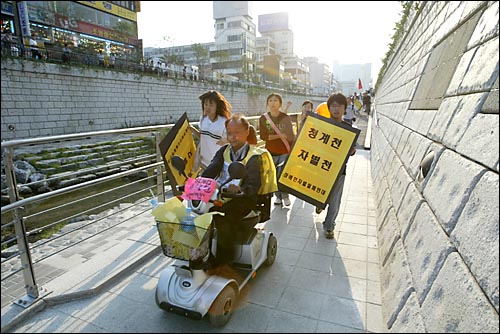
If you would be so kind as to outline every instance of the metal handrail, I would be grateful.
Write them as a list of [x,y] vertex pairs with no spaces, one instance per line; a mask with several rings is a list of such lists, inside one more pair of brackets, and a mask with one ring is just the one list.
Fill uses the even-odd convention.
[[[155,163],[104,177],[59,189],[46,193],[37,195],[24,199],[20,199],[17,184],[14,173],[14,149],[24,147],[30,145],[37,145],[55,143],[63,141],[93,138],[123,134],[153,133],[172,128],[173,124],[162,125],[110,130],[44,137],[23,139],[7,141],[1,142],[1,148],[6,151],[3,157],[5,167],[8,190],[9,194],[10,204],[1,207],[1,213],[13,212],[13,222],[17,241],[18,255],[20,256],[21,264],[20,270],[13,271],[1,280],[6,279],[22,269],[27,295],[19,300],[19,305],[25,307],[29,306],[38,298],[43,290],[37,285],[30,248],[27,237],[28,233],[26,229],[25,217],[23,217],[23,210],[24,206],[43,201],[58,195],[64,194],[115,179],[131,175],[140,171],[162,166],[162,160],[159,153],[158,145],[156,145],[157,153],[157,162]],[[2,225],[2,230],[8,226],[12,226],[11,221],[7,224]],[[163,189],[163,177],[158,177],[162,182],[161,186]],[[40,229],[45,229],[49,227],[44,226]],[[11,237],[5,242],[12,241]],[[156,138],[160,138],[157,134]],[[160,188],[159,184],[156,185]]]
[[19,200],[13,203],[1,207],[1,214],[6,212],[38,201],[43,200],[59,195],[77,190],[81,188],[98,184],[106,182],[113,179],[122,177],[137,173],[138,170],[147,169],[157,166],[161,166],[162,162],[157,162],[157,163],[126,171],[118,173],[97,179],[88,181],[70,186],[51,191],[51,192],[35,195],[25,199]]
[[[165,196],[164,192],[166,183],[164,179],[163,161],[158,146],[160,140],[159,135],[160,131],[170,129],[174,124],[161,125],[109,130],[43,137],[13,140],[1,142],[1,148],[5,151],[4,160],[9,198],[11,203],[1,207],[1,213],[13,212],[13,221],[1,225],[2,229],[14,225],[16,237],[2,242],[2,246],[17,238],[18,253],[7,258],[10,259],[19,254],[21,261],[21,267],[2,278],[4,280],[21,271],[23,272],[25,287],[27,294],[19,305],[25,307],[30,305],[41,296],[43,290],[37,284],[33,265],[61,251],[60,250],[53,254],[49,254],[36,261],[32,260],[30,250],[36,246],[30,247],[27,238],[30,233],[26,231],[26,220],[44,212],[37,212],[27,216],[23,216],[24,207],[39,202],[88,187],[134,174],[142,170],[161,169],[156,173],[157,179],[156,185],[158,196]],[[62,188],[46,193],[35,195],[25,199],[21,199],[18,193],[18,188],[14,173],[14,149],[34,145],[57,143],[63,141],[85,139],[122,134],[128,134],[148,133],[155,134],[156,148],[156,162],[148,165],[135,168],[96,179]],[[33,231],[40,231],[65,220],[57,220]],[[259,116],[248,116],[247,119],[252,123],[258,120]],[[104,206],[122,200],[127,196],[106,203]],[[53,210],[69,204],[65,203],[45,211]],[[63,248],[65,249],[71,247],[84,240],[82,240]],[[75,229],[64,233],[63,236],[79,229]],[[50,242],[62,236],[48,240],[43,243]],[[190,122],[191,125],[198,125],[198,122]],[[79,172],[75,172],[70,174],[79,175]],[[259,132],[257,121],[256,131]],[[136,192],[146,191],[146,188]],[[76,200],[82,202],[85,198]],[[96,223],[92,222],[84,226]],[[147,189],[151,189],[150,185]]]
[[[62,135],[39,137],[5,141],[1,142],[1,148],[5,148],[38,144],[50,143],[68,140],[83,139],[90,137],[120,134],[130,134],[148,132],[153,132],[159,130],[167,129],[173,127],[173,124],[166,125],[162,125],[139,127],[123,129],[106,130]],[[192,122],[189,124],[196,124],[199,122]]]

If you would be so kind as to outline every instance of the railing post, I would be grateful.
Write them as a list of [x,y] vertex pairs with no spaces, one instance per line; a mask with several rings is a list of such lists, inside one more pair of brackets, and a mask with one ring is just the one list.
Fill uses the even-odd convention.
[[[45,289],[37,286],[35,276],[33,265],[29,248],[25,225],[22,217],[19,212],[21,208],[16,208],[13,210],[14,214],[14,224],[18,248],[27,295],[18,300],[15,301],[16,304],[25,308],[29,306],[38,298],[46,294]],[[8,146],[4,157],[5,169],[10,202],[13,203],[19,200],[19,194],[17,188],[17,184],[14,171],[13,158],[13,148]]]
[[[161,202],[165,202],[165,192],[164,187],[163,170],[162,166],[159,166],[157,172],[157,187],[158,201]],[[155,143],[157,158],[157,162],[163,162],[163,160],[159,146],[160,142],[163,139],[160,137],[161,131],[157,131],[156,133],[155,131]]]

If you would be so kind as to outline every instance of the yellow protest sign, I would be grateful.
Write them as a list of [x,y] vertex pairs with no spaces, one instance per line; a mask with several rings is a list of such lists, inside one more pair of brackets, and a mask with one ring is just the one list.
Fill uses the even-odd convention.
[[354,104],[354,105],[359,112],[362,108],[362,104],[359,99],[355,99]]
[[174,168],[171,162],[171,158],[175,155],[179,156],[184,159],[186,166],[185,171],[187,175],[190,172],[193,166],[196,147],[186,113],[184,113],[174,126],[167,134],[164,139],[160,142],[159,146],[170,183],[170,184],[175,195],[178,195],[176,185],[183,185],[187,179],[178,171]]
[[360,130],[343,123],[336,122],[332,119],[322,117],[312,113],[309,113],[287,160],[278,181],[280,190],[290,193],[320,208],[324,208],[331,191],[338,176],[347,161],[351,148],[359,136]]

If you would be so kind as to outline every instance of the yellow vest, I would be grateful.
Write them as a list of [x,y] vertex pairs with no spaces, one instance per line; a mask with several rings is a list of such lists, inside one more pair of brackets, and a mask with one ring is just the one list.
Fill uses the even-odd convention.
[[[259,155],[260,167],[261,185],[257,193],[260,195],[276,192],[278,190],[276,178],[276,171],[272,157],[270,153],[264,148],[257,147],[254,145],[249,145],[249,150],[245,158],[241,162],[246,165],[249,159],[255,155]],[[228,145],[224,152],[224,161],[227,163],[231,163],[230,150],[230,145]]]

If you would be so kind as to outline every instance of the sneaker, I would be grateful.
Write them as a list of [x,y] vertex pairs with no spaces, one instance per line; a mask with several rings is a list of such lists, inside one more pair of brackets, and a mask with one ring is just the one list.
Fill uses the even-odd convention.
[[328,239],[333,239],[334,237],[334,231],[332,230],[326,230],[325,233],[325,237]]
[[324,210],[318,207],[317,206],[315,210],[316,214],[319,214]]
[[274,205],[281,205],[282,204],[282,200],[277,198],[274,203]]
[[289,198],[286,198],[282,201],[284,202],[284,206],[290,206],[291,204],[291,202]]

